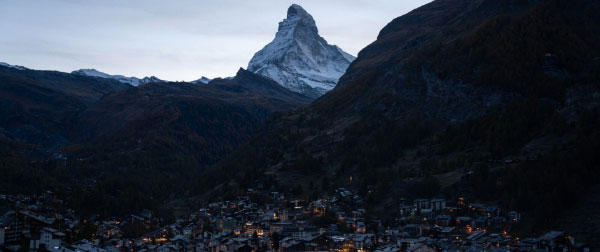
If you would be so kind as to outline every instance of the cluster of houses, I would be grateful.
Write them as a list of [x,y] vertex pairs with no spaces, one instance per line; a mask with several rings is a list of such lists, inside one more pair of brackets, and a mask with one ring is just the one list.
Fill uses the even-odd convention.
[[[4,195],[0,194],[0,200],[3,204],[0,205],[0,250],[20,250],[27,249],[31,245],[30,249],[47,248],[61,247],[61,241],[65,238],[66,234],[58,230],[60,229],[74,227],[78,222],[72,211],[67,210],[61,214],[57,214],[57,205],[62,205],[62,201],[56,198],[52,192],[48,192],[37,197],[22,195]],[[20,246],[25,242],[29,246]]]
[[[148,210],[123,218],[111,218],[101,219],[97,216],[77,219],[71,210],[52,211],[48,206],[62,204],[49,193],[34,198],[0,195],[0,201],[12,203],[13,209],[0,212],[0,251],[191,251],[227,252],[232,251],[434,251],[589,251],[584,245],[575,243],[574,238],[565,232],[553,231],[534,237],[516,237],[510,234],[512,226],[521,221],[520,213],[513,211],[505,211],[495,206],[468,202],[462,198],[452,204],[443,199],[401,199],[392,224],[367,216],[363,199],[349,189],[339,188],[334,195],[313,201],[297,200],[289,194],[248,190],[248,194],[231,201],[213,202],[187,216],[178,218],[175,222],[167,225],[157,225],[160,221]],[[136,238],[125,238],[124,229],[134,223],[151,230]],[[77,233],[83,224],[93,224],[97,229],[91,238],[77,240]],[[260,201],[252,200],[262,197]]]
[[[131,222],[138,221],[150,226],[153,222],[157,222],[157,218],[152,218],[152,211],[145,210],[126,218],[122,221],[118,218],[114,217],[102,219],[97,214],[84,217],[76,215],[74,211],[66,207],[63,201],[52,192],[48,191],[42,194],[34,196],[22,195],[8,195],[0,194],[0,252],[5,251],[121,251],[127,246],[131,247],[136,239],[123,239],[121,228]],[[92,232],[92,239],[78,239],[88,226],[93,227]]]

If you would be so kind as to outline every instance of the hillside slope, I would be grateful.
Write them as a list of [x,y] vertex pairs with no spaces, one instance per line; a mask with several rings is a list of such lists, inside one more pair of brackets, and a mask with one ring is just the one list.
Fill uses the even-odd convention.
[[14,69],[0,67],[0,103],[3,107],[0,122],[0,170],[4,176],[0,188],[1,192],[37,192],[41,190],[52,190],[63,195],[80,213],[125,214],[145,207],[156,208],[160,202],[171,197],[187,195],[196,182],[192,178],[199,177],[204,168],[228,154],[255,134],[266,119],[275,113],[291,110],[310,103],[312,99],[281,87],[278,83],[242,69],[231,79],[216,79],[207,84],[155,82],[133,87],[115,80],[64,73]]
[[47,152],[52,152],[70,143],[69,134],[78,115],[88,107],[106,94],[115,91],[128,89],[129,85],[112,80],[106,80],[72,75],[64,73],[49,71],[38,71],[26,69],[22,70],[0,66],[0,109],[0,137],[6,141],[32,145],[28,150],[43,155]]
[[[274,82],[242,69],[231,80],[217,79],[206,85],[196,85],[188,83],[156,83],[109,94],[82,113],[78,120],[76,128],[77,142],[83,145],[93,146],[93,154],[102,153],[103,160],[117,159],[121,156],[133,160],[139,159],[138,155],[164,159],[171,156],[189,156],[192,160],[186,160],[198,166],[210,164],[219,157],[230,152],[241,143],[246,142],[267,117],[276,112],[290,110],[309,103],[310,99],[299,94],[291,92]],[[161,159],[162,166],[170,166]]]

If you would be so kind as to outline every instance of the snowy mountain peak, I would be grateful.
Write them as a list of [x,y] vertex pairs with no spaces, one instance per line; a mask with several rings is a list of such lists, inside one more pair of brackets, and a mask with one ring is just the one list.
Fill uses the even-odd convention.
[[310,16],[300,5],[296,4],[293,4],[288,8],[287,15],[289,18],[292,15],[297,15],[298,13],[307,14]]
[[313,17],[300,6],[296,4],[292,4],[288,9],[287,14],[287,19],[294,19],[294,17],[299,18],[299,21],[311,28],[314,28],[314,32],[318,32],[315,21],[314,21]]
[[299,5],[294,4],[288,8],[287,17],[280,23],[274,40],[253,56],[248,66],[248,70],[274,80],[283,86],[293,91],[301,93],[311,97],[317,97],[332,89],[355,57],[345,52],[335,45],[330,45],[320,36],[315,22],[312,16]]
[[79,75],[102,78],[114,79],[123,83],[129,84],[133,86],[137,86],[143,84],[154,82],[166,82],[154,76],[146,77],[141,79],[134,77],[128,77],[121,75],[110,75],[99,71],[95,69],[81,69],[72,72],[72,74]]

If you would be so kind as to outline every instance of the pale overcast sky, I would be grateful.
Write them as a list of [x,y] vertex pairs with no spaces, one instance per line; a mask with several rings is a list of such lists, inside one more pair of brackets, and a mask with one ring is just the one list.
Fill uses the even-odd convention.
[[286,17],[287,8],[294,2],[304,7],[315,19],[321,36],[329,42],[354,55],[374,40],[381,29],[394,18],[431,1],[428,0],[190,0],[0,0],[0,61],[36,69],[58,70],[68,72],[82,68],[95,68],[106,73],[140,77],[153,75],[166,80],[194,80],[203,75],[211,78],[233,76],[239,67],[245,68],[253,55],[274,38],[279,22]]

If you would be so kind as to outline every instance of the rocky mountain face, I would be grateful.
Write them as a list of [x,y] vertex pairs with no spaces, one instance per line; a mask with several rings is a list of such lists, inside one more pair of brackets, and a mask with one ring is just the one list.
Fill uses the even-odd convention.
[[120,75],[110,75],[99,71],[95,69],[81,69],[71,72],[75,75],[80,75],[94,77],[110,79],[116,80],[120,82],[129,84],[133,86],[137,86],[143,84],[155,82],[166,82],[154,76],[146,77],[141,79],[134,77],[128,77]]
[[291,90],[315,98],[334,88],[340,76],[342,76],[350,64],[355,58],[334,45],[330,45],[319,34],[314,18],[300,6],[294,4],[287,10],[287,18],[280,22],[278,30],[274,40],[253,56],[248,66],[248,70],[271,79]]
[[[596,130],[600,87],[600,36],[599,7],[596,1],[580,0],[567,3],[563,1],[471,0],[437,0],[392,21],[382,29],[376,41],[361,51],[334,89],[307,107],[280,117],[267,124],[259,136],[208,172],[206,177],[218,182],[221,173],[236,174],[235,183],[228,180],[230,185],[249,185],[267,174],[277,179],[280,185],[299,185],[305,188],[313,188],[325,178],[336,185],[359,188],[372,204],[379,217],[386,215],[381,212],[400,203],[393,200],[402,197],[434,197],[419,189],[437,183],[450,195],[462,195],[483,200],[494,199],[500,204],[532,214],[536,226],[552,225],[551,219],[564,213],[565,202],[581,202],[571,196],[587,189],[598,176],[597,158],[592,153],[600,133]],[[318,193],[317,187],[307,194]],[[557,192],[552,195],[547,194],[547,190]],[[504,160],[509,160],[512,165],[507,166]]]

